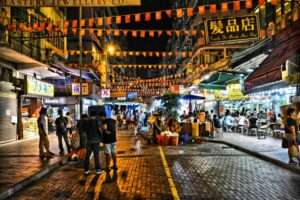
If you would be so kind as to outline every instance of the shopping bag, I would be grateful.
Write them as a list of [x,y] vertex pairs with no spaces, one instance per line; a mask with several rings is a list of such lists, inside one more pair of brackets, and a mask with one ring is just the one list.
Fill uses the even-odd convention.
[[77,149],[79,148],[80,144],[80,137],[77,131],[76,131],[72,133],[71,138],[71,144],[72,148]]
[[296,145],[291,145],[289,148],[289,155],[292,157],[298,157],[299,155],[298,149],[297,149]]
[[77,155],[79,160],[84,160],[85,158],[86,153],[86,149],[84,148],[82,148],[78,150]]

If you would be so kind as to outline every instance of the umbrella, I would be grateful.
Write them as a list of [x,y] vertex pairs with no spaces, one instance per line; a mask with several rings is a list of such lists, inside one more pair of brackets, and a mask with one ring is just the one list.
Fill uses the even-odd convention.
[[186,95],[182,96],[182,99],[185,100],[201,100],[205,99],[205,97],[193,95],[187,94],[189,95]]

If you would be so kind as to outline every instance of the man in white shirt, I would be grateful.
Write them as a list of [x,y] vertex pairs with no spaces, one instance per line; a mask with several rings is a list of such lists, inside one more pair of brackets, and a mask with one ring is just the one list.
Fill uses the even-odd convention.
[[[55,153],[50,152],[49,146],[48,131],[48,126],[47,109],[45,108],[41,108],[40,113],[40,115],[37,122],[38,124],[39,134],[40,138],[39,145],[39,154],[41,159],[44,159],[45,157],[50,158],[52,158],[54,154]],[[44,149],[45,147],[46,152],[45,154]]]

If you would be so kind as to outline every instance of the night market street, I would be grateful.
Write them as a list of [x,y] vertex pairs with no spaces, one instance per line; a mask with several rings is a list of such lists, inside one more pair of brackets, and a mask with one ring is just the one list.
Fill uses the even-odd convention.
[[300,0],[74,0],[0,0],[0,200],[66,200],[128,200],[148,199],[169,200],[192,200],[196,199],[229,200],[239,199],[252,200],[300,200]]
[[[280,168],[268,162],[266,162],[221,144],[216,144],[207,143],[203,144],[185,145],[177,147],[162,147],[176,190],[180,199],[297,199],[300,193],[300,175]],[[97,176],[93,171],[89,176],[83,175],[82,162],[71,162],[57,169],[13,195],[10,199],[173,199],[171,188],[162,160],[162,156],[159,150],[160,147],[144,144],[144,140],[139,136],[134,136],[133,131],[120,131],[118,134],[118,156],[119,170]],[[103,154],[101,154],[101,166],[104,163]]]

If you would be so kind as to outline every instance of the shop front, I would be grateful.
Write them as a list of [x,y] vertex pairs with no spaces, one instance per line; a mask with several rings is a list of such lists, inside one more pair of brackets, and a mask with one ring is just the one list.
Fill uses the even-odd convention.
[[17,102],[17,92],[15,92],[15,88],[13,85],[13,75],[15,71],[10,63],[0,60],[0,115],[0,143],[3,143],[16,140],[17,138],[17,110],[18,105]]
[[22,120],[21,118],[22,128],[22,138],[31,138],[37,136],[38,136],[38,129],[37,120],[39,116],[39,112],[41,108],[43,105],[43,100],[47,98],[51,98],[54,97],[54,85],[51,84],[46,82],[41,81],[35,78],[30,76],[26,76],[25,79],[25,88],[24,90],[25,94],[21,96],[21,114]]

